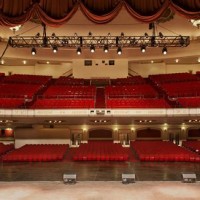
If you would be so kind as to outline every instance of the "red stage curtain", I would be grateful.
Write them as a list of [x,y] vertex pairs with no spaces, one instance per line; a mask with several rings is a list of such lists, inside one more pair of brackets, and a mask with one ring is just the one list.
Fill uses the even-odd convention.
[[200,0],[94,0],[37,0],[0,0],[0,25],[10,26],[14,26],[18,24],[23,24],[27,21],[34,17],[38,17],[41,21],[50,26],[58,26],[63,24],[67,22],[74,14],[77,10],[79,6],[82,11],[88,19],[95,23],[107,23],[114,19],[118,14],[124,5],[130,15],[140,21],[148,23],[154,21],[160,17],[166,9],[170,6],[175,12],[184,16],[188,18],[195,19],[200,18]]

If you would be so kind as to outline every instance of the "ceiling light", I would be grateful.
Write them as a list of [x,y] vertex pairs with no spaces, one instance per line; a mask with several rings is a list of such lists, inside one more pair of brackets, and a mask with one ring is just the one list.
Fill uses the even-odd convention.
[[4,60],[1,60],[1,63],[2,65],[6,63],[5,62]]
[[175,59],[175,62],[178,63],[179,61],[179,59]]
[[163,47],[162,52],[165,56],[167,53],[167,47]]
[[197,61],[200,63],[200,56]]
[[195,19],[197,20],[193,19],[192,18],[191,23],[194,25],[192,26],[197,26],[195,27],[200,28],[200,19]]
[[25,64],[28,62],[25,60],[22,61],[24,65]]
[[31,51],[32,56],[33,55],[36,55],[36,49],[33,47]]
[[104,52],[107,53],[108,53],[108,45],[104,45]]
[[80,55],[81,55],[81,48],[79,46],[77,49],[77,54]]
[[92,43],[90,47],[90,52],[93,53],[95,52],[95,47]]
[[122,48],[120,47],[118,47],[117,52],[118,55],[121,55],[122,53]]
[[50,64],[49,60],[48,62],[47,60],[46,64]]
[[153,59],[152,61],[151,59],[151,63],[154,63]]
[[147,46],[143,45],[141,47],[141,52],[144,53],[146,52],[146,47]]
[[18,25],[16,26],[8,28],[13,31],[14,34],[17,30],[18,32],[22,26],[23,25]]
[[58,49],[57,46],[54,45],[53,48],[53,53],[57,53]]

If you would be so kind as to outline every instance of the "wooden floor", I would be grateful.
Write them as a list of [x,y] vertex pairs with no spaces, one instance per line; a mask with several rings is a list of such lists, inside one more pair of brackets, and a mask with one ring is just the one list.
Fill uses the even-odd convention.
[[100,161],[94,162],[77,162],[63,161],[61,162],[30,162],[24,163],[20,162],[16,163],[5,163],[1,162],[0,171],[0,181],[62,181],[63,174],[76,173],[78,181],[120,181],[122,173],[136,173],[136,180],[141,181],[178,181],[182,180],[181,174],[191,172],[196,173],[198,182],[200,179],[200,163],[178,162],[114,162],[108,161],[104,162]]

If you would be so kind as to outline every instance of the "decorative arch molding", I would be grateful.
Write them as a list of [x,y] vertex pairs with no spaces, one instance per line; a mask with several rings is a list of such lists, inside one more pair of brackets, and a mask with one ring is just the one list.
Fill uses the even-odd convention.
[[138,0],[97,0],[93,1],[89,0],[57,0],[55,5],[55,0],[0,0],[0,25],[9,26],[15,26],[26,22],[34,18],[49,26],[59,26],[69,21],[79,8],[88,19],[93,22],[99,24],[103,24],[107,23],[111,21],[119,14],[120,10],[124,7],[131,16],[139,21],[145,23],[149,23],[157,20],[164,15],[165,11],[169,8],[174,12],[183,16],[189,19],[200,19],[200,1],[198,0],[182,1],[184,0]]

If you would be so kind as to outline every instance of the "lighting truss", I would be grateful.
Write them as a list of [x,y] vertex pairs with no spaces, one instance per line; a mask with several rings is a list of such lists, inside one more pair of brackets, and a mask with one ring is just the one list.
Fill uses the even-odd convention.
[[43,36],[36,37],[32,36],[15,36],[9,38],[9,46],[16,48],[33,48],[31,47],[40,48],[52,48],[56,46],[58,48],[67,48],[75,49],[78,47],[85,48],[89,48],[93,45],[97,48],[103,48],[106,44],[110,48],[115,48],[119,46],[125,48],[141,48],[142,46],[149,47],[185,47],[190,44],[190,40],[189,36],[163,36],[162,38],[158,36],[101,36],[47,36],[43,37]]
[[94,49],[97,48],[107,48],[107,49],[119,47],[121,48],[154,47],[185,47],[189,45],[190,41],[189,36],[165,36],[160,32],[158,36],[155,35],[155,24],[153,23],[153,33],[151,37],[146,33],[142,36],[127,36],[122,32],[120,36],[113,36],[109,33],[108,35],[102,36],[93,36],[91,32],[86,36],[78,36],[76,33],[72,36],[58,36],[54,33],[50,36],[46,36],[46,25],[42,23],[43,29],[43,33],[42,37],[38,32],[35,36],[16,36],[10,37],[8,42],[9,46],[17,48],[50,48],[54,49],[63,48],[68,49],[87,48],[91,49],[92,45]]

